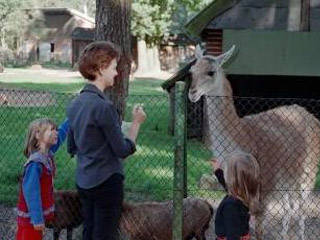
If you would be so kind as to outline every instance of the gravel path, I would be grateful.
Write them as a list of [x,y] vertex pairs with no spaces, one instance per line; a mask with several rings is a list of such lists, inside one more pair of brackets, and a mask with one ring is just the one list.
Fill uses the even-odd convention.
[[[3,240],[14,240],[15,238],[16,229],[15,212],[14,208],[10,208],[0,205],[0,239]],[[79,228],[73,230],[73,240],[81,240],[81,236],[82,230],[80,226]],[[45,234],[43,240],[53,240],[53,234],[51,229],[46,229]],[[66,240],[66,230],[63,230],[60,236],[60,240]]]
[[[0,205],[0,240],[14,240],[14,236],[16,231],[15,212],[13,208],[10,208]],[[320,216],[318,208],[318,202],[320,205],[320,201],[318,198],[313,201],[315,209],[311,207],[309,217],[307,217],[305,223],[306,225],[305,236],[307,240],[319,240],[320,232]],[[272,217],[267,218],[264,230],[265,232],[264,240],[277,240],[282,238],[280,234],[282,230],[282,225],[280,216],[273,215]],[[291,225],[289,229],[289,240],[300,240],[299,234],[299,219],[297,215],[296,218],[292,220]],[[214,227],[214,218],[211,221],[210,228],[206,231],[207,240],[215,240]],[[82,230],[80,226],[79,228],[75,229],[73,233],[73,240],[81,240],[81,232]],[[52,240],[52,230],[46,228],[44,240]],[[215,210],[220,202],[218,201],[209,201]],[[60,236],[60,240],[66,240],[66,231],[64,230]],[[255,240],[254,236],[251,240]]]
[[56,104],[56,100],[54,98],[51,93],[39,91],[18,90],[12,89],[0,89],[0,106],[21,107],[42,107],[51,106],[55,104]]

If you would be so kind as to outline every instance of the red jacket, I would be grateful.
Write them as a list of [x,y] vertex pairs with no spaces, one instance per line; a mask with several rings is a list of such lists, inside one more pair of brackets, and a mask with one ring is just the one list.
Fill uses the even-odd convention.
[[[38,161],[42,166],[42,170],[40,178],[40,187],[42,207],[43,214],[45,221],[52,221],[54,218],[54,209],[53,186],[53,180],[55,169],[54,163],[51,157],[48,162],[50,162],[50,166],[46,166],[42,161]],[[18,207],[18,218],[17,216],[18,225],[28,226],[32,226],[30,216],[28,212],[28,208],[25,199],[22,189],[22,184],[20,184],[20,190],[18,204],[17,209]],[[31,160],[24,166],[26,167],[32,160]],[[51,172],[48,168],[52,168]]]

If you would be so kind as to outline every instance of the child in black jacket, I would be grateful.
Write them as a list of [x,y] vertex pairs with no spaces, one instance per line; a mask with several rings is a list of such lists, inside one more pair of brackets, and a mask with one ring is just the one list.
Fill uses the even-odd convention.
[[221,202],[216,212],[215,225],[215,231],[217,236],[217,240],[250,240],[249,227],[250,214],[255,215],[259,210],[260,182],[260,173],[259,166],[255,158],[250,154],[238,151],[230,154],[227,158],[225,173],[220,167],[220,162],[216,159],[212,159],[212,164],[216,177],[228,193]]

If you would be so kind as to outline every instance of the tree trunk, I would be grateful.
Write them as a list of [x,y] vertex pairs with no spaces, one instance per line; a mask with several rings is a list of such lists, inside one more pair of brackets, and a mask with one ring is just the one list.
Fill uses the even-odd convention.
[[143,74],[149,67],[149,61],[147,59],[147,49],[146,42],[143,40],[138,40],[137,45],[138,51],[138,61],[137,63],[138,67],[136,73],[137,74]]
[[152,49],[152,53],[153,65],[152,71],[156,73],[160,72],[161,70],[160,61],[159,50],[158,46],[154,46]]
[[152,47],[148,47],[145,41],[143,40],[139,40],[138,43],[138,68],[136,73],[135,74],[139,75],[143,75],[149,72],[154,72],[152,73],[160,72],[160,66],[159,51],[157,46]]
[[115,105],[121,117],[123,118],[125,107],[125,98],[127,97],[128,91],[129,76],[131,67],[131,47],[130,26],[131,0],[96,0],[96,19],[95,40],[108,40],[118,45],[121,50],[121,57],[117,67],[118,75],[115,79],[114,87],[106,92],[108,94]]
[[309,32],[310,30],[310,0],[302,0],[301,7],[301,21],[300,30],[303,31]]
[[87,0],[83,0],[82,5],[83,9],[83,13],[88,16],[88,9],[87,4]]
[[6,48],[7,48],[7,45],[5,39],[5,30],[3,29],[2,28],[0,34],[1,32],[1,47]]

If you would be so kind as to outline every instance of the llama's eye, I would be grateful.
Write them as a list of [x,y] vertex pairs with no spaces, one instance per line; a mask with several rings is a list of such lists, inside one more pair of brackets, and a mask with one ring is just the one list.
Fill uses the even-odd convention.
[[213,76],[214,74],[214,72],[213,71],[209,71],[208,74],[209,76]]

